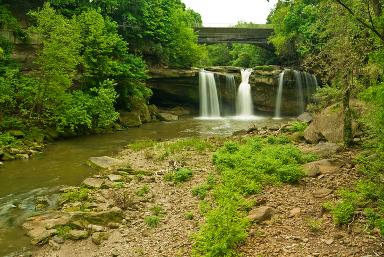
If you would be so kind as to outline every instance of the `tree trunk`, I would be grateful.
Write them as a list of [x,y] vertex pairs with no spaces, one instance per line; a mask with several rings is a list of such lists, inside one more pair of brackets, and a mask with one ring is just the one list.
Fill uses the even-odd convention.
[[371,3],[376,17],[380,17],[382,14],[382,7],[380,1],[381,0],[371,0]]
[[351,87],[348,79],[347,78],[345,85],[345,89],[343,93],[343,103],[344,123],[344,145],[348,147],[352,145],[353,140],[352,125],[352,113],[350,107],[350,95]]

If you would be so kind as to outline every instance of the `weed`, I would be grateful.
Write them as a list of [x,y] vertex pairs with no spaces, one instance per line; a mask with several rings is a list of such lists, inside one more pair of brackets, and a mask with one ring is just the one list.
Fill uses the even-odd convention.
[[56,226],[55,228],[57,232],[57,236],[58,236],[64,239],[68,239],[68,235],[70,231],[71,229],[72,231],[72,227],[68,225],[64,225],[60,226]]
[[142,197],[148,193],[149,193],[150,190],[148,186],[146,185],[145,185],[139,189],[136,193],[136,195]]
[[160,221],[160,218],[158,216],[150,215],[152,216],[148,216],[144,218],[144,221],[146,225],[152,228],[153,228],[157,227]]
[[188,220],[193,220],[194,218],[194,214],[192,212],[189,212],[185,213],[185,218]]
[[193,189],[191,193],[202,198],[211,190],[213,203],[204,200],[200,202],[200,210],[205,217],[205,222],[194,238],[193,256],[236,256],[235,247],[246,239],[249,222],[246,216],[248,211],[253,207],[254,202],[246,200],[246,196],[260,193],[264,185],[287,183],[296,183],[303,177],[302,164],[316,159],[313,155],[303,154],[298,148],[291,144],[289,138],[284,136],[264,138],[255,137],[239,142],[228,141],[214,154],[213,161],[219,172],[220,177],[219,182],[212,176],[202,185]]
[[351,222],[354,216],[355,211],[356,209],[354,205],[350,202],[342,201],[338,203],[335,206],[331,211],[334,222],[339,225],[347,224]]
[[308,126],[308,124],[307,123],[298,121],[295,121],[291,123],[289,128],[287,129],[291,132],[304,132],[305,130]]
[[309,227],[310,231],[316,233],[320,231],[322,227],[322,220],[320,219],[308,218],[307,221],[307,226]]
[[192,178],[193,174],[192,170],[191,170],[187,168],[180,168],[175,171],[172,171],[168,173],[164,176],[164,179],[167,181],[171,181],[175,183],[180,183],[188,181]]
[[197,186],[192,189],[192,195],[194,196],[198,196],[199,199],[202,200],[205,198],[211,188],[210,186],[204,183],[204,184]]
[[157,143],[153,140],[139,140],[132,143],[127,146],[128,148],[133,150],[134,151],[139,151],[148,148],[152,147]]
[[62,202],[80,202],[85,201],[89,199],[89,189],[84,187],[80,187],[82,188],[75,188],[61,194]]
[[150,209],[152,214],[155,216],[161,216],[165,214],[165,212],[162,206],[158,205],[155,206]]

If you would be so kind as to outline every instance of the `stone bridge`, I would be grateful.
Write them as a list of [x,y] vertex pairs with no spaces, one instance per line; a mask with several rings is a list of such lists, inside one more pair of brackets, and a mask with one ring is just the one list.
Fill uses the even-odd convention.
[[242,43],[253,44],[263,46],[268,46],[268,38],[273,32],[273,28],[267,25],[263,27],[257,28],[247,28],[225,27],[199,27],[194,29],[198,34],[198,39],[199,43],[204,44],[227,43]]

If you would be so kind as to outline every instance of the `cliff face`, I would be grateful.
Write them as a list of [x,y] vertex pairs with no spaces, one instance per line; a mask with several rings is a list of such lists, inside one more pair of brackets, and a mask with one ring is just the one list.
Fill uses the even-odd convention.
[[[183,70],[177,70],[161,69],[159,70],[151,70],[150,74],[152,78],[148,80],[148,84],[152,89],[154,93],[150,103],[163,107],[183,106],[192,107],[197,113],[199,108],[199,69]],[[259,112],[274,113],[275,109],[277,89],[278,87],[278,78],[283,68],[276,66],[263,66],[258,68],[256,67],[250,78],[255,113]],[[225,83],[225,74],[234,74],[237,88],[241,81],[240,68],[236,67],[211,67],[204,70],[214,72],[218,91],[221,102],[225,104],[233,102],[233,94],[228,87],[223,86]],[[282,115],[294,115],[298,114],[299,106],[297,101],[298,97],[298,91],[293,76],[289,72],[285,77],[286,81],[284,85],[282,107]]]

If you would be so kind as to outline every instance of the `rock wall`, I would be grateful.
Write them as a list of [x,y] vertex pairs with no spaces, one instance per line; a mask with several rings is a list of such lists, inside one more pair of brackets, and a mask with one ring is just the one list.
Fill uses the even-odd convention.
[[[153,91],[153,96],[150,102],[161,107],[172,107],[179,106],[192,107],[197,113],[199,108],[199,86],[198,69],[184,70],[158,69],[152,69],[150,72],[151,79],[147,80],[149,85]],[[255,67],[250,79],[250,83],[252,90],[252,95],[254,104],[255,112],[259,112],[274,113],[278,83],[278,78],[283,68],[276,66],[263,66],[259,67]],[[287,80],[284,86],[282,106],[282,115],[297,115],[299,108],[297,100],[298,98],[298,91],[293,76],[288,73],[285,78]],[[236,67],[210,67],[205,69],[214,72],[219,93],[222,102],[229,103],[233,100],[233,94],[226,92],[227,88],[220,85],[225,82],[225,74],[234,74],[237,88],[241,81],[240,68]]]

